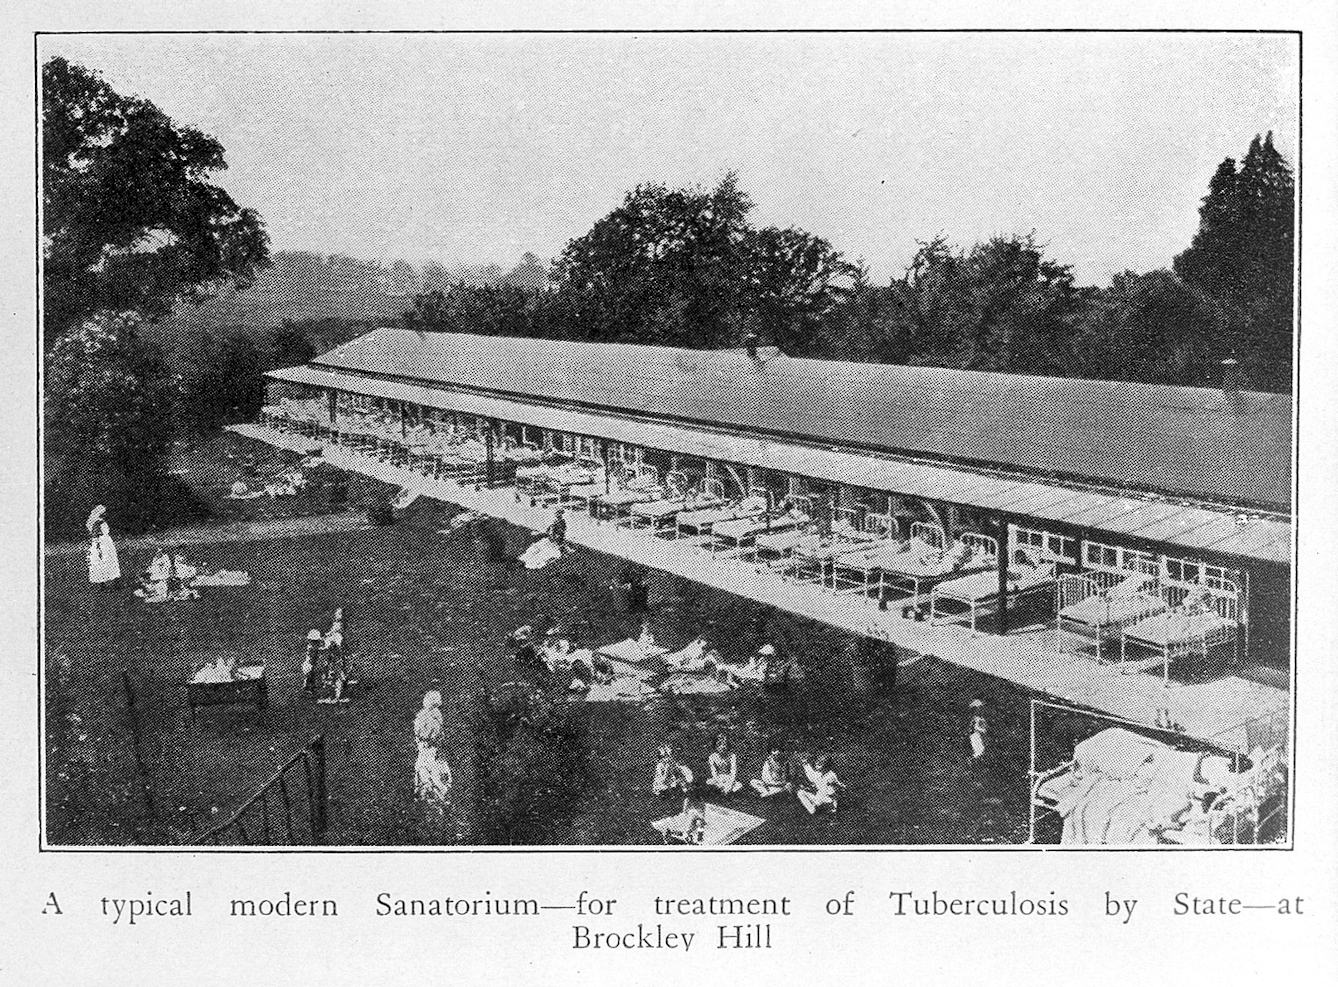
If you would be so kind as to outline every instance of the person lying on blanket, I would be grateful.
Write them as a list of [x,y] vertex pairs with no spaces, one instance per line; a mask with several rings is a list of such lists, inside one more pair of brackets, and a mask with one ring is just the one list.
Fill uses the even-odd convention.
[[760,797],[767,798],[791,790],[793,786],[787,781],[785,767],[778,744],[773,746],[762,766],[759,778],[752,779],[749,784]]
[[737,757],[729,748],[728,736],[723,732],[716,735],[714,749],[708,759],[708,768],[711,776],[705,782],[725,795],[739,791],[743,784],[737,779],[738,771]]
[[837,789],[845,787],[832,769],[830,756],[822,754],[814,762],[804,761],[803,768],[809,782],[813,787],[812,791],[805,788],[798,790],[797,797],[810,814],[816,814],[819,808],[828,807],[835,813],[837,806]]
[[660,758],[655,767],[652,788],[656,795],[669,796],[677,792],[686,793],[694,781],[692,772],[678,761],[670,745],[666,744],[659,748]]

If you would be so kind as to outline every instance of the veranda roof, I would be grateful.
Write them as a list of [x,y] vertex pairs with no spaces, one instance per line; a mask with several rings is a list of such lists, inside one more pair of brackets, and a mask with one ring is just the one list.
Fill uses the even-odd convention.
[[1072,489],[1037,480],[1012,478],[939,464],[875,456],[741,435],[721,430],[631,419],[621,416],[425,386],[301,366],[271,372],[270,376],[282,381],[349,392],[663,450],[684,455],[763,468],[853,486],[982,509],[1021,518],[1066,525],[1189,550],[1285,564],[1290,560],[1292,529],[1290,522],[1250,517],[1167,501]]
[[384,327],[317,357],[311,365],[525,400],[534,400],[844,448],[924,457],[1067,480],[1286,512],[1291,508],[1292,408],[1287,395],[861,363],[791,358],[767,349],[754,358],[739,350],[708,350],[421,332]]

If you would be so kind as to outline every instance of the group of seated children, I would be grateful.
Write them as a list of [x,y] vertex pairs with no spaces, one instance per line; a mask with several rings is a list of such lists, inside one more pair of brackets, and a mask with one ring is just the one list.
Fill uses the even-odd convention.
[[188,564],[183,555],[178,552],[169,554],[165,549],[159,549],[146,569],[140,574],[138,587],[134,593],[148,602],[163,602],[169,600],[198,599],[199,593],[191,585],[198,574],[198,569]]
[[307,692],[320,693],[317,701],[324,703],[344,703],[348,701],[345,693],[350,682],[350,667],[344,645],[344,623],[342,607],[334,611],[334,617],[329,631],[324,634],[314,628],[308,632],[302,666],[303,687]]
[[[797,754],[787,765],[778,746],[774,745],[761,767],[760,777],[751,779],[750,786],[759,797],[768,798],[783,792],[793,792],[811,815],[824,808],[837,811],[837,790],[846,787],[833,770],[830,756],[825,754],[812,758],[805,754]],[[652,781],[652,790],[658,795],[669,797],[680,792],[685,795],[684,812],[689,813],[694,796],[692,771],[678,760],[671,745],[661,745]],[[707,762],[708,776],[703,784],[724,795],[740,791],[744,787],[738,776],[738,758],[730,749],[728,737],[722,733],[717,735],[714,748]]]

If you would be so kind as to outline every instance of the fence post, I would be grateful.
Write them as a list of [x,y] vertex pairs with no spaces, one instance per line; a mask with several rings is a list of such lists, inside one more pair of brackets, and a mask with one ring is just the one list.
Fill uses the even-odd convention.
[[151,820],[155,817],[155,811],[147,769],[143,763],[141,751],[141,730],[136,705],[136,697],[129,671],[122,669],[122,683],[126,698],[127,708],[131,726],[132,748],[137,770],[138,779],[145,810]]
[[316,835],[319,840],[323,840],[327,827],[327,800],[325,739],[323,735],[317,735],[311,741],[314,763],[315,788],[317,795],[314,813]]

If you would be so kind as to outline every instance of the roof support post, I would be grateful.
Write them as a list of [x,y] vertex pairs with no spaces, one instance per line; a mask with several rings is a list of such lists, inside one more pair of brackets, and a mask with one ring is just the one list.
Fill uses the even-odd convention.
[[997,553],[998,600],[997,613],[998,633],[1004,635],[1008,633],[1008,579],[1010,532],[1010,525],[1005,517],[1000,516],[997,523]]

